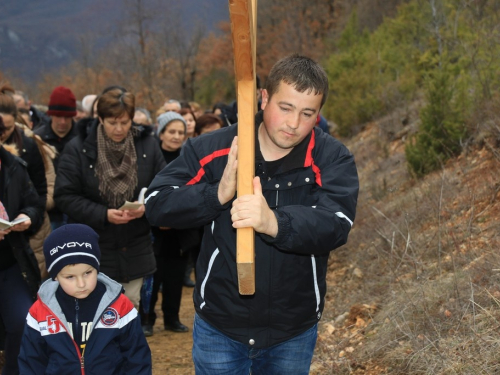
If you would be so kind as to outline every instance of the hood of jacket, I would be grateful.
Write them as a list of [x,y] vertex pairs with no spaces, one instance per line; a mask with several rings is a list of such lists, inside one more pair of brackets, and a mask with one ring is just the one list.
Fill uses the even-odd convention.
[[[59,282],[48,278],[41,286],[38,292],[38,298],[56,314],[61,320],[63,324],[67,327],[68,323],[62,311],[62,309],[56,297],[56,291],[59,286]],[[106,287],[106,291],[100,303],[93,320],[93,327],[95,327],[100,317],[104,311],[112,302],[118,298],[122,291],[122,286],[118,283],[102,273],[98,273],[98,281],[102,282]]]

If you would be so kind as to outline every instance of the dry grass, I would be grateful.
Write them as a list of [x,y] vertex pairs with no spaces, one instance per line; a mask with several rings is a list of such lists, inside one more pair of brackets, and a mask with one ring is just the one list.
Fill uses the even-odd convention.
[[328,278],[329,290],[311,374],[500,374],[500,264],[499,239],[500,185],[500,154],[496,149],[500,126],[497,117],[492,115],[477,130],[461,157],[447,163],[443,170],[434,173],[421,180],[415,180],[408,174],[404,160],[404,136],[393,135],[410,133],[417,123],[415,110],[406,117],[409,125],[399,130],[392,127],[390,135],[383,130],[388,119],[368,125],[363,133],[347,143],[356,158],[361,186],[357,217],[348,244],[331,255]]

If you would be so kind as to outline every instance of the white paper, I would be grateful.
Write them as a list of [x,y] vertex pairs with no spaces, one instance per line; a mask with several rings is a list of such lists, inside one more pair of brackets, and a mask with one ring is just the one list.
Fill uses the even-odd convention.
[[122,210],[135,210],[140,208],[144,203],[144,197],[147,190],[146,186],[140,190],[140,192],[138,198],[138,202],[131,202],[127,201],[119,208],[117,209]]
[[29,219],[28,217],[20,217],[10,222],[3,219],[0,219],[0,230],[3,230],[8,229],[13,226],[20,223],[25,221]]

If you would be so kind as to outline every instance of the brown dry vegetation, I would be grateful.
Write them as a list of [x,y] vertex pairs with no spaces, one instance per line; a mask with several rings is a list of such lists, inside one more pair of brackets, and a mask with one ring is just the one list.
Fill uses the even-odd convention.
[[[347,143],[357,160],[361,186],[357,217],[347,245],[331,254],[328,279],[329,291],[311,374],[491,374],[500,372],[498,349],[500,345],[500,298],[498,241],[500,203],[498,199],[500,162],[497,146],[498,131],[477,137],[459,157],[448,162],[443,169],[420,180],[413,180],[407,171],[404,155],[405,137],[416,125],[416,112],[406,110],[367,125],[365,130]],[[404,128],[400,125],[403,118],[411,123]]]

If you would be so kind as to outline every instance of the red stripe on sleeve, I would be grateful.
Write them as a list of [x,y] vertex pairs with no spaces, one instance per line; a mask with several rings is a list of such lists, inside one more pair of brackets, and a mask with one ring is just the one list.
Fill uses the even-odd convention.
[[315,174],[315,179],[316,183],[320,186],[322,186],[321,176],[321,172],[319,168],[319,167],[314,164],[314,160],[312,155],[312,151],[315,145],[315,133],[313,129],[311,136],[310,142],[309,142],[306,154],[305,162],[304,163],[304,167],[308,167],[311,166],[313,171]]
[[224,156],[229,154],[230,148],[228,148],[224,149],[218,150],[209,155],[208,155],[200,160],[200,163],[201,167],[198,171],[195,177],[190,180],[186,185],[192,185],[198,183],[204,175],[205,173],[204,166],[206,165],[218,157]]

